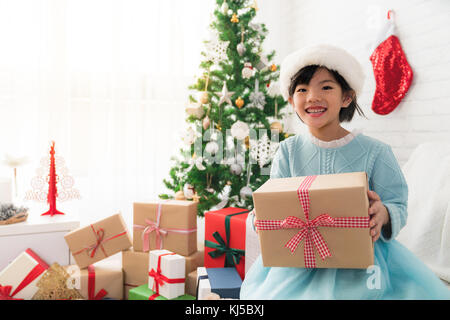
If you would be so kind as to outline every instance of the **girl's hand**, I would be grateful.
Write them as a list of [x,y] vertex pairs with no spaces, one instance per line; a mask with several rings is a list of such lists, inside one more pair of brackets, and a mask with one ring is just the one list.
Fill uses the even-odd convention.
[[390,220],[388,212],[386,208],[383,204],[379,196],[376,192],[370,190],[368,191],[369,203],[369,213],[370,219],[369,224],[370,230],[370,234],[372,237],[373,242],[377,241],[381,234],[382,226],[388,224]]

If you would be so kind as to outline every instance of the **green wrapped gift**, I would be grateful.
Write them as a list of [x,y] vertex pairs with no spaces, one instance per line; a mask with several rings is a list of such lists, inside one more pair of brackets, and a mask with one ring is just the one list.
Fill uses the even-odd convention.
[[[169,300],[169,299],[155,293],[155,292],[148,288],[148,284],[146,284],[129,290],[128,300]],[[196,300],[197,299],[193,296],[186,294],[183,295],[170,300]]]

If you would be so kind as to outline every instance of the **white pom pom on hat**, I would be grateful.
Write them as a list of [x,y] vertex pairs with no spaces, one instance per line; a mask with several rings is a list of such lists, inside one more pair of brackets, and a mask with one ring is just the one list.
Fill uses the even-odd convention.
[[357,97],[361,93],[364,82],[365,75],[363,71],[362,67],[355,57],[343,49],[338,47],[326,44],[317,44],[319,45],[308,46],[292,53],[284,59],[280,67],[280,87],[281,93],[285,100],[288,100],[289,96],[289,87],[293,76],[301,69],[309,65],[319,65],[338,72],[347,82],[355,92]]

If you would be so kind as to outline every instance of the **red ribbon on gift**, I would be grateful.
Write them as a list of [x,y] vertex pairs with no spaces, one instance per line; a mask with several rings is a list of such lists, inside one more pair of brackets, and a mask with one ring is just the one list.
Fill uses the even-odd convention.
[[95,268],[93,265],[89,265],[88,268],[88,300],[100,300],[104,298],[107,294],[107,290],[101,289],[96,295],[95,292]]
[[161,273],[161,259],[163,256],[170,255],[175,255],[175,253],[164,253],[166,254],[161,254],[158,258],[157,270],[156,271],[152,268],[149,273],[149,276],[154,278],[153,288],[151,290],[155,292],[155,294],[149,297],[149,300],[153,300],[157,297],[159,296],[159,286],[164,286],[166,282],[167,283],[171,284],[176,283],[183,283],[185,282],[185,278],[180,278],[170,279],[165,276]]
[[100,247],[106,257],[108,256],[105,250],[104,249],[103,244],[108,241],[119,237],[124,235],[127,234],[127,230],[106,239],[104,239],[104,233],[105,233],[103,228],[99,228],[97,231],[91,223],[91,228],[96,238],[96,242],[94,245],[88,246],[78,251],[73,253],[73,255],[77,255],[85,251],[86,251],[91,258],[95,256],[96,253],[98,248]]
[[25,252],[31,257],[38,263],[25,277],[22,281],[15,289],[11,294],[12,286],[7,285],[5,286],[0,285],[0,300],[24,300],[22,299],[18,299],[14,298],[14,296],[36,279],[39,276],[49,268],[49,267],[35,252],[28,248]]
[[255,224],[258,230],[300,229],[298,233],[287,242],[285,246],[290,249],[291,253],[294,253],[301,240],[305,240],[304,248],[305,268],[316,268],[316,263],[314,251],[315,246],[323,261],[328,257],[331,257],[331,253],[322,236],[318,230],[318,227],[331,227],[354,228],[369,228],[369,217],[342,217],[334,218],[327,214],[322,214],[312,220],[309,219],[310,205],[309,188],[317,176],[307,176],[300,185],[297,191],[298,197],[305,215],[306,222],[297,217],[290,216],[282,220],[256,220]]
[[197,228],[189,229],[165,228],[160,228],[160,222],[162,211],[162,203],[158,203],[156,222],[145,218],[145,225],[134,225],[134,229],[143,229],[142,238],[143,248],[143,252],[149,251],[149,237],[150,233],[155,232],[156,238],[156,247],[160,249],[164,248],[163,247],[162,242],[162,237],[167,235],[169,231],[170,232],[181,233],[191,233],[197,231]]

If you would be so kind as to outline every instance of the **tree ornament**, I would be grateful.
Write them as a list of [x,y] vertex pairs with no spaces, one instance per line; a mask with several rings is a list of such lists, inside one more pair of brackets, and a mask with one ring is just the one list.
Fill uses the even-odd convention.
[[[269,66],[269,62],[266,56],[260,56],[260,58],[255,67],[258,70],[262,71],[266,70]],[[258,51],[257,49],[255,53],[258,53]]]
[[247,166],[247,181],[246,186],[242,187],[240,191],[240,195],[241,199],[246,200],[251,199],[253,191],[252,190],[249,185],[250,181],[251,173],[251,163],[249,162]]
[[197,119],[201,119],[202,118],[204,114],[204,110],[202,104],[198,103],[191,102],[186,108],[185,110],[188,115],[191,115],[197,118]]
[[242,172],[242,167],[241,165],[237,163],[233,163],[230,167],[230,172],[235,175],[240,175]]
[[240,42],[237,46],[237,51],[240,56],[243,56],[245,54],[246,50],[246,48],[243,42]]
[[240,97],[239,97],[235,100],[235,104],[240,110],[244,105],[244,100]]
[[231,105],[232,103],[230,97],[236,92],[232,92],[228,91],[226,84],[226,82],[224,82],[223,87],[221,92],[216,92],[217,95],[219,95],[219,100],[218,104],[219,106],[225,102]]
[[198,136],[197,132],[191,127],[189,127],[181,138],[184,143],[189,146],[193,144],[197,138]]
[[189,184],[185,184],[183,188],[183,192],[186,199],[191,200],[194,195],[195,191],[194,187],[193,186]]
[[202,120],[202,126],[204,130],[207,130],[210,126],[210,119],[208,115]]
[[211,36],[211,40],[206,42],[205,44],[206,48],[206,60],[209,61],[213,62],[214,64],[218,64],[228,58],[227,54],[227,50],[229,43],[229,41],[221,41],[219,38],[218,32],[217,31],[213,31]]
[[236,13],[233,13],[232,18],[229,20],[233,23],[238,23],[239,21],[239,19]]
[[262,168],[271,161],[280,143],[276,142],[270,141],[266,133],[262,138],[256,141],[250,141],[250,156],[259,164],[260,168]]
[[267,86],[267,93],[270,97],[274,98],[280,95],[281,95],[280,87],[278,82],[270,82]]
[[259,83],[258,79],[255,79],[255,88],[254,92],[251,93],[249,98],[250,100],[248,107],[252,107],[257,108],[261,110],[263,110],[266,103],[265,97],[264,93],[259,91]]
[[211,141],[207,143],[205,147],[205,151],[212,155],[215,155],[219,150],[219,146],[217,142],[215,141]]
[[203,164],[203,157],[197,157],[195,153],[194,153],[191,159],[189,159],[189,165],[190,165],[187,169],[187,171],[190,171],[194,166],[195,165],[198,170],[201,171],[205,170],[206,168]]
[[271,71],[273,72],[277,71],[277,66],[274,64],[272,64],[270,68]]
[[207,104],[209,101],[209,96],[207,91],[203,91],[199,93],[199,97],[198,101],[199,99],[200,104]]
[[225,0],[222,5],[221,8],[221,12],[225,15],[227,15],[229,8],[228,4],[227,4],[226,0]]
[[376,47],[370,58],[375,76],[376,84],[376,88],[372,104],[372,110],[376,113],[382,115],[390,114],[400,103],[408,91],[413,79],[413,72],[407,60],[395,30],[394,16],[389,9],[386,23],[377,39]]
[[283,125],[280,122],[276,121],[272,123],[271,123],[270,127],[271,131],[279,131],[277,132],[282,133],[283,129]]
[[254,71],[251,63],[250,62],[246,62],[245,64],[244,62],[244,67],[242,71],[242,77],[246,79],[247,79],[251,78],[254,74]]
[[249,136],[250,129],[247,123],[246,123],[242,121],[238,120],[231,126],[231,133],[232,137],[238,139],[238,140],[242,140]]
[[183,191],[179,190],[181,191],[177,191],[175,194],[175,200],[186,200],[186,198]]

